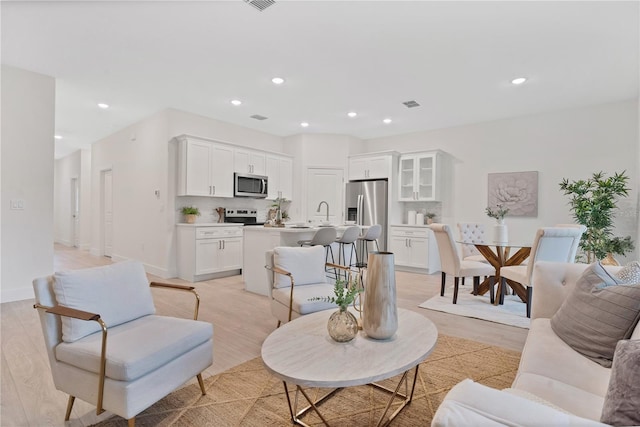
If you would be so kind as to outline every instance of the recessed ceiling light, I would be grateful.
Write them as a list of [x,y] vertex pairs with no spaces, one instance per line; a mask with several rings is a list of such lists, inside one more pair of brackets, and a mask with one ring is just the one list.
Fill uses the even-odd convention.
[[63,137],[59,135],[54,135],[54,139],[59,140],[63,139]]
[[356,117],[357,115],[357,113],[352,111],[353,112],[349,112],[347,115],[352,118]]
[[284,79],[279,77],[274,77],[273,79],[272,77],[272,82],[277,85],[283,84],[284,83]]
[[389,118],[385,118],[384,120],[383,118],[383,122],[386,124],[389,124],[393,121]]
[[237,106],[241,105],[242,103],[242,101],[235,99],[230,101],[232,105]]
[[307,122],[304,122],[300,123],[301,128],[302,127],[306,127],[305,128],[309,126],[309,123]]
[[101,103],[97,104],[99,108],[104,109],[108,109],[109,107],[109,105],[105,103]]
[[516,78],[511,81],[512,84],[517,85],[523,84],[527,79],[523,77],[518,77],[520,78]]

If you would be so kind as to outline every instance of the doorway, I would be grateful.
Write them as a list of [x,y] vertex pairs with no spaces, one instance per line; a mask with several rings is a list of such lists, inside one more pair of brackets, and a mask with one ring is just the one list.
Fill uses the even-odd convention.
[[113,183],[112,170],[103,170],[101,176],[102,214],[101,216],[102,220],[101,229],[102,235],[102,252],[105,257],[112,257],[113,241]]
[[[339,224],[343,223],[343,209],[344,199],[343,195],[344,169],[320,168],[309,168],[307,171],[307,219],[315,222],[326,221],[328,212],[328,219],[333,224]],[[318,213],[319,204],[324,200],[328,205],[322,204]]]
[[79,192],[78,177],[73,177],[75,178],[71,178],[70,189],[70,200],[71,204],[70,209],[71,214],[70,223],[70,242],[73,247],[79,247]]

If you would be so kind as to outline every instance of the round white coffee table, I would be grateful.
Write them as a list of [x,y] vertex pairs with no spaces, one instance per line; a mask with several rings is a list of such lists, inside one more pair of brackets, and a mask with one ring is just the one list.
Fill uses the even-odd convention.
[[[329,316],[336,310],[327,310],[303,316],[280,327],[270,334],[264,342],[262,348],[262,359],[267,370],[283,381],[293,423],[305,425],[299,418],[311,409],[315,411],[327,426],[328,424],[316,407],[337,390],[333,391],[314,402],[308,396],[302,387],[342,388],[350,386],[369,384],[382,388],[392,393],[389,403],[378,424],[382,425],[387,412],[397,395],[405,400],[387,420],[385,424],[389,422],[411,401],[418,372],[418,365],[432,352],[437,340],[437,330],[432,321],[417,313],[403,309],[398,309],[398,330],[390,340],[377,340],[368,338],[362,330],[355,339],[347,343],[337,343],[329,337],[326,326]],[[287,382],[296,385],[296,393],[300,392],[311,405],[298,413],[297,408],[292,407],[287,388]],[[395,390],[386,389],[374,383],[400,374],[404,374]],[[403,382],[407,390],[407,375],[411,368],[415,370],[410,393],[402,394],[398,392]]]

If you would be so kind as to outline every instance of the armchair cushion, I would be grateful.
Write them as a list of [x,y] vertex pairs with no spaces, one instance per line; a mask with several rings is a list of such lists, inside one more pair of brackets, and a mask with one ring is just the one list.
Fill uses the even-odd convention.
[[576,351],[588,358],[606,367],[611,367],[615,346],[618,341],[630,337],[640,317],[640,284],[632,285],[621,284],[619,279],[607,272],[599,262],[590,265],[584,272],[577,282],[575,287],[564,302],[561,307],[551,319],[551,327],[558,336]]
[[[156,313],[149,284],[142,263],[131,261],[126,261],[106,266],[80,270],[61,272],[56,273],[53,287],[57,301],[59,305],[99,314],[108,327],[113,327],[140,317]],[[62,339],[66,342],[73,342],[101,330],[100,325],[96,322],[62,317]]]
[[[274,257],[274,266],[285,270],[291,273],[295,281],[295,286],[322,283],[327,283],[325,268],[325,251],[324,247],[319,245],[310,247],[277,247],[273,249]],[[290,287],[291,283],[289,278],[277,273],[274,286],[276,288]]]
[[[108,330],[106,377],[116,380],[125,381],[134,380],[153,371],[211,339],[213,334],[213,328],[211,323],[177,318],[149,315]],[[101,344],[102,333],[95,333],[71,343],[61,343],[56,348],[56,360],[98,374],[100,370]]]
[[[334,289],[333,285],[327,284],[314,284],[316,285],[295,286],[293,303],[292,304],[293,311],[303,315],[318,311],[338,307],[334,303],[318,301],[312,301],[309,299],[316,297],[329,297],[334,296]],[[277,302],[289,307],[290,291],[290,287],[274,289],[272,295]]]

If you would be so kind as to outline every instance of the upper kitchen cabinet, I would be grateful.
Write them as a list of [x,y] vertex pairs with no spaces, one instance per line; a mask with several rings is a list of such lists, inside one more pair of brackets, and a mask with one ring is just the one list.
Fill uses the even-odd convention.
[[217,144],[209,141],[191,137],[183,136],[177,138],[178,142],[178,181],[177,196],[186,196],[225,197],[233,197],[233,165],[234,153],[232,147],[222,144]]
[[381,179],[390,178],[392,174],[393,154],[381,154],[379,153],[374,155],[368,154],[349,156],[349,180]]
[[291,200],[292,198],[293,162],[291,158],[273,155],[266,155],[266,175],[268,178],[268,192],[267,199],[274,200],[279,197]]
[[441,183],[439,178],[441,174],[441,153],[436,151],[420,153],[408,154],[400,156],[399,175],[399,201],[435,201],[440,200],[440,189]]
[[266,175],[266,158],[265,153],[246,149],[242,149],[236,148],[234,154],[234,172],[261,175]]

